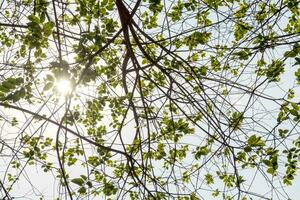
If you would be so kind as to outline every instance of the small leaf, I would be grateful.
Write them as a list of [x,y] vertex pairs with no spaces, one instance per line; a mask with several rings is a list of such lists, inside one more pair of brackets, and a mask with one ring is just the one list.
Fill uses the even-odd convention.
[[275,170],[272,168],[268,168],[267,170],[267,174],[268,173],[272,175],[275,175]]
[[261,161],[267,166],[271,166],[272,164],[269,160],[265,159]]
[[294,51],[287,51],[284,53],[284,57],[288,58],[289,57],[293,57],[297,56],[297,53]]
[[254,143],[258,140],[257,139],[256,135],[253,135],[249,137],[247,141],[249,145],[251,145],[256,144]]
[[298,116],[298,112],[294,109],[293,109],[289,111],[291,112],[290,113],[294,116]]
[[54,23],[50,21],[51,22],[48,22],[43,25],[44,35],[48,37],[49,36],[52,34],[52,30],[54,26]]
[[46,91],[52,88],[53,86],[53,82],[49,82],[44,86],[43,90]]
[[76,179],[72,179],[71,182],[80,186],[82,186],[84,184],[84,180],[81,178],[74,178]]
[[14,126],[15,126],[19,123],[18,122],[17,120],[14,116],[11,122],[11,125]]
[[207,67],[203,66],[200,68],[200,72],[202,76],[206,76],[207,74]]
[[85,194],[86,192],[86,188],[84,187],[79,187],[81,188],[77,191],[81,194]]
[[48,74],[47,73],[46,79],[50,82],[54,82],[54,77],[52,75]]
[[93,188],[91,187],[93,186],[91,181],[87,181],[87,183],[85,184],[87,184],[89,188]]

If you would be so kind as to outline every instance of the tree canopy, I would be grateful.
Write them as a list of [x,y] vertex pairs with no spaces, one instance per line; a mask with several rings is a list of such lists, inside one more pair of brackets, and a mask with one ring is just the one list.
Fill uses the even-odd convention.
[[115,0],[3,0],[0,5],[0,59],[0,198],[5,199],[144,199],[152,200],[167,199],[189,200],[212,199],[291,199],[300,195],[296,190],[300,157],[300,3],[296,0]]

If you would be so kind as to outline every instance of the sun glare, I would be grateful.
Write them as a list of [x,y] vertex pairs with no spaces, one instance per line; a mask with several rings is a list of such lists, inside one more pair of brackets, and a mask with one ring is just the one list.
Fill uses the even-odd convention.
[[62,80],[57,80],[56,85],[56,89],[59,94],[65,96],[70,94],[72,90],[72,85],[70,81],[69,80],[61,79]]

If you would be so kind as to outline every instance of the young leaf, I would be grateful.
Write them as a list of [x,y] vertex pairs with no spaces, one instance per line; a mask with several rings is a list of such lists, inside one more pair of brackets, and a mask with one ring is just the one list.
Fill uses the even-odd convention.
[[75,178],[71,180],[71,182],[80,186],[82,186],[84,184],[84,180],[81,178]]
[[44,86],[43,90],[46,91],[52,88],[54,84],[52,83],[54,82],[49,82]]

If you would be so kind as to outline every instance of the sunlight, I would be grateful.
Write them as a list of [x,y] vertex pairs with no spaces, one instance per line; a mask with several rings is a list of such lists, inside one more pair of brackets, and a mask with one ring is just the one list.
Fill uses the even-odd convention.
[[65,96],[69,95],[72,91],[73,87],[72,89],[72,85],[71,81],[64,79],[60,79],[62,80],[57,80],[56,85],[56,89],[59,94]]

